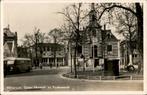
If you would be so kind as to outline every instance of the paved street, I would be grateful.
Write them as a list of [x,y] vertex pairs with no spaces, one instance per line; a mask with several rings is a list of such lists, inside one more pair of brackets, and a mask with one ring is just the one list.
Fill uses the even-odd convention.
[[119,80],[113,81],[115,80],[108,81],[110,80],[106,81],[102,80],[103,81],[95,80],[96,81],[86,80],[72,79],[63,77],[60,75],[68,71],[70,69],[67,67],[61,67],[57,69],[55,68],[50,69],[49,67],[46,67],[41,70],[40,69],[36,69],[28,73],[15,74],[6,76],[4,79],[4,90],[7,91],[16,91],[14,90],[21,91],[28,91],[32,90],[37,91],[74,91],[142,91],[143,89],[143,82],[139,80],[132,80],[134,81],[128,80]]

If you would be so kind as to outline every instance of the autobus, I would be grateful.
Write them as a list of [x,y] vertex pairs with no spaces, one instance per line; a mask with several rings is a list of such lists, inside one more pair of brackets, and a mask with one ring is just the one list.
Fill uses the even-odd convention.
[[8,58],[4,58],[4,73],[6,74],[10,72],[18,73],[21,72],[30,72],[31,69],[32,71],[32,67],[31,60],[28,58],[20,58],[10,57],[6,57]]

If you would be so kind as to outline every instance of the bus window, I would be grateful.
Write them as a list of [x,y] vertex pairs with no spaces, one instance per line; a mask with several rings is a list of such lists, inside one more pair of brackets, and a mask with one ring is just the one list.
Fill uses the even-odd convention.
[[14,64],[14,61],[9,61],[11,60],[7,61],[7,64],[10,65]]

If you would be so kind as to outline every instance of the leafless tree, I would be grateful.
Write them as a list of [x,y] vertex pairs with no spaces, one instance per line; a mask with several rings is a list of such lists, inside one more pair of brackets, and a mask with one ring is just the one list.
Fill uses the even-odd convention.
[[72,68],[73,70],[72,63],[73,65],[72,58],[73,60],[73,55],[72,50],[73,52],[72,48],[69,48],[73,45],[71,43],[73,42],[71,41],[72,39],[71,40],[73,31],[71,24],[70,26],[70,23],[67,22],[65,23],[61,26],[61,29],[64,33],[64,39],[63,40],[65,41],[66,51],[66,60],[67,58],[66,62],[68,63],[68,59],[70,59],[71,69],[71,74],[72,72]]
[[[137,47],[140,53],[140,54],[142,57],[143,59],[143,7],[141,3],[131,3],[131,6],[130,4],[118,3],[110,3],[106,4],[108,3],[104,4],[106,3],[100,5],[104,7],[103,8],[98,18],[99,21],[103,15],[107,12],[111,12],[110,13],[113,11],[117,11],[113,9],[117,9],[115,8],[125,10],[129,12],[137,18],[137,29],[138,27],[137,36],[138,34],[137,41]],[[112,15],[111,13],[110,15]],[[133,6],[135,7],[132,7]]]
[[[136,24],[135,28],[134,27],[134,22],[131,26],[131,24],[127,25],[127,29],[129,30],[126,30],[130,32],[126,33],[126,31],[122,31],[125,32],[122,34],[125,34],[125,37],[130,37],[127,39],[130,39],[129,41],[131,41],[131,36],[134,35],[138,36],[136,38],[137,44],[136,42],[137,46],[137,50],[139,51],[140,55],[140,60],[139,64],[143,64],[143,4],[141,3],[135,2],[137,3],[104,3],[98,4],[98,8],[102,8],[100,9],[99,10],[99,15],[97,20],[100,21],[101,21],[104,16],[106,16],[107,13],[108,15],[109,24],[114,24],[114,22],[115,22],[113,18],[114,18],[114,17],[113,13],[119,13],[119,11],[126,11],[129,15],[128,14],[128,19],[126,19],[126,22],[133,20],[135,17],[136,21],[135,20]],[[123,14],[122,17],[127,17],[127,15],[125,14]],[[132,43],[131,44],[130,42],[129,47],[132,48]],[[135,31],[132,29],[135,29],[136,28],[136,32],[132,32]],[[133,50],[129,51],[132,52],[132,51]],[[118,15],[120,14],[116,14]],[[120,23],[122,23],[121,21]],[[131,18],[132,17],[134,18]],[[123,26],[124,28],[124,25]]]
[[136,28],[137,24],[137,20],[135,16],[131,13],[125,10],[124,10],[120,13],[122,14],[117,14],[116,16],[118,20],[118,25],[117,26],[118,32],[124,36],[126,41],[128,42],[127,46],[129,50],[129,60],[130,58],[129,64],[132,65],[133,63],[133,56],[132,58],[133,54],[134,47],[133,43],[134,45],[133,40],[134,42],[133,38],[136,33],[137,29]]
[[59,64],[56,62],[56,53],[58,48],[56,47],[58,47],[57,44],[59,44],[63,42],[62,38],[63,40],[63,31],[62,33],[61,29],[58,29],[56,28],[52,30],[48,33],[49,37],[53,38],[54,48],[53,47],[54,55],[54,63],[56,66],[57,68]]
[[[34,45],[35,49],[35,53],[36,61],[36,67],[38,64],[40,59],[40,62],[42,57],[42,51],[43,53],[42,49],[43,48],[39,46],[39,43],[43,43],[45,39],[45,33],[40,32],[40,29],[39,29],[35,27],[33,31],[33,34],[25,34],[23,40],[22,38],[22,43],[23,47],[25,47],[29,48],[29,53],[32,54],[31,51],[31,49]],[[40,58],[39,60],[38,58],[39,56]]]
[[85,15],[83,15],[82,4],[83,3],[77,3],[79,4],[74,4],[65,8],[66,9],[62,12],[59,12],[59,13],[64,15],[67,22],[70,23],[71,26],[69,27],[72,27],[72,31],[70,37],[70,43],[71,41],[74,45],[74,58],[73,56],[74,60],[74,67],[75,79],[77,76],[77,69],[76,65],[77,55],[77,48],[79,44],[80,40],[81,35],[80,37],[81,28],[83,27],[83,20],[85,17]]

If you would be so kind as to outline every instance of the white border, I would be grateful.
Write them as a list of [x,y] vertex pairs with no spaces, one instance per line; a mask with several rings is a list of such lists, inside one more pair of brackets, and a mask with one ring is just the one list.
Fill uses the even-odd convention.
[[2,0],[2,2],[9,3],[80,3],[78,2],[87,3],[108,3],[112,2],[113,3],[123,3],[121,2],[126,3],[134,3],[132,2],[136,3],[134,2],[140,2],[141,3],[142,2],[143,3],[147,0]]
[[147,95],[147,75],[146,70],[147,72],[147,63],[146,65],[147,61],[147,58],[146,60],[147,54],[147,44],[145,44],[146,41],[147,43],[147,35],[146,30],[147,32],[147,26],[146,28],[147,24],[147,11],[146,12],[145,10],[147,10],[147,5],[147,1],[145,1],[144,6],[144,94],[145,92]]
[[1,81],[0,86],[1,87],[0,90],[2,93],[3,89],[3,82],[4,84],[3,79],[3,13],[2,15],[3,11],[3,9],[2,0],[0,4],[1,9],[0,13],[1,11],[0,15],[1,14],[0,22],[1,20],[1,26],[0,39],[1,37],[0,41],[1,45],[0,43],[1,50],[0,48],[0,64],[1,62],[0,67],[1,72],[0,73],[1,76],[0,83]]
[[[42,95],[42,94],[46,95],[50,94],[48,95],[70,95],[68,94],[73,95],[78,95],[76,94],[83,95],[89,95],[104,94],[102,95],[107,94],[117,94],[115,95],[119,94],[123,95],[126,94],[130,94],[134,95],[134,94],[138,95],[138,94],[142,95],[143,94],[147,94],[147,89],[146,85],[147,81],[147,73],[145,73],[147,65],[146,63],[145,65],[146,62],[147,63],[147,61],[145,57],[147,53],[146,48],[147,50],[147,47],[145,43],[146,41],[147,43],[147,32],[146,34],[147,30],[147,26],[146,28],[145,25],[147,25],[147,11],[146,13],[147,7],[147,1],[145,0],[118,0],[120,1],[116,0],[52,0],[54,1],[50,0],[39,0],[41,1],[37,0],[8,0],[10,1],[6,0],[2,0],[1,3],[1,31],[0,35],[1,41],[0,39],[1,46],[0,59],[1,67],[0,65],[1,73],[0,71],[1,79],[1,87],[0,91],[1,89],[1,94],[4,95],[24,95],[28,94],[32,95],[33,94]],[[78,2],[87,3],[93,3],[91,2],[98,3],[105,3],[112,2],[123,3],[121,2],[126,3],[133,3],[138,2],[143,3],[144,11],[144,87],[144,91],[64,91],[66,92],[62,91],[46,91],[28,92],[24,91],[20,92],[6,92],[2,91],[4,90],[4,84],[3,67],[3,63],[2,65],[3,61],[3,27],[4,29],[3,24],[3,4],[6,3],[80,3]]]

